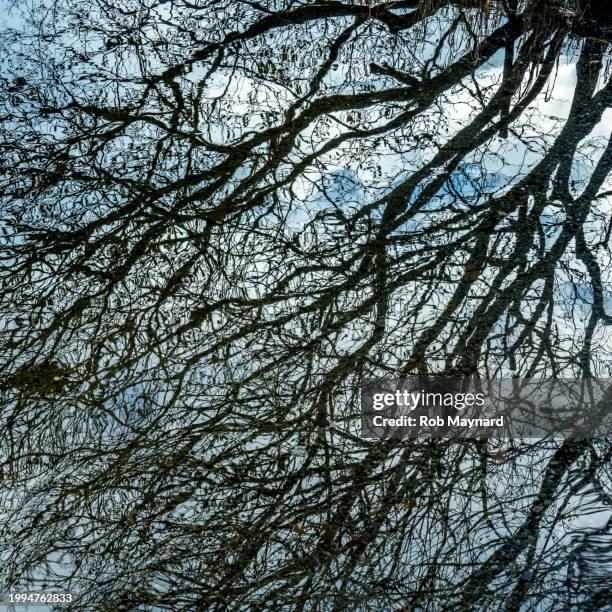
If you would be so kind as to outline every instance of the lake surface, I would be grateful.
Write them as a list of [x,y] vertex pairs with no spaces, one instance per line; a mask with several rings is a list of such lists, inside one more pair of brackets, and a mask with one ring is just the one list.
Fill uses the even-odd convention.
[[577,439],[368,439],[360,435],[360,388],[365,380],[418,376],[553,379],[612,379],[612,13],[603,2],[508,0],[423,1],[53,0],[26,5],[1,0],[0,30],[0,595],[38,591],[74,594],[73,610],[612,610],[612,444],[608,437]]

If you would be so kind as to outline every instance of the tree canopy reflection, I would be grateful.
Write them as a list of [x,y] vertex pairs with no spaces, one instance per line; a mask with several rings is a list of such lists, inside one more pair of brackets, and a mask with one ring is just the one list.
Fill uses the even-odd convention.
[[595,610],[607,606],[612,581],[610,443],[604,439],[526,444],[437,440],[367,441],[358,436],[359,382],[368,377],[403,374],[557,377],[610,376],[610,250],[612,31],[603,3],[504,1],[299,2],[275,0],[55,0],[26,11],[14,6],[2,33],[0,92],[0,299],[2,584],[76,591],[76,609],[559,609],[566,604]]

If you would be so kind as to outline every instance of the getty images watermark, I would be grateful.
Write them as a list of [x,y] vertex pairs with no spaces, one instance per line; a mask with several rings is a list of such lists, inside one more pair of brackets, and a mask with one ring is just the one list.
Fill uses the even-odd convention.
[[612,434],[612,379],[566,379],[562,380],[510,379],[496,379],[492,380],[408,377],[400,379],[379,379],[366,381],[361,388],[361,434],[367,438],[406,438],[420,436],[444,438],[542,438],[552,435],[578,439]]

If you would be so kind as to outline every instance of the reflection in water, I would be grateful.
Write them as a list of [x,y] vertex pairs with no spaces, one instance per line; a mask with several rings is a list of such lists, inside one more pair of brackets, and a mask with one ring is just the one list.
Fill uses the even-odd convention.
[[54,0],[28,13],[4,3],[7,20],[1,39],[0,371],[1,379],[0,581],[13,589],[69,590],[80,594],[75,609],[252,609],[509,610],[604,609],[612,583],[612,491],[609,440],[518,443],[430,440],[368,441],[359,437],[359,383],[363,378],[423,374],[546,377],[610,377],[610,220],[612,19],[602,2],[511,0],[295,2],[288,0]]

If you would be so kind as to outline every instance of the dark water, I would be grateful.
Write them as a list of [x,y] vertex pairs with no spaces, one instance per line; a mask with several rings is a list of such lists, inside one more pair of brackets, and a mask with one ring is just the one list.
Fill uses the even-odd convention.
[[359,383],[366,378],[418,374],[494,377],[609,377],[612,367],[611,220],[612,18],[605,3],[482,1],[311,2],[224,0],[53,0],[31,7],[4,1],[0,48],[0,583],[7,593],[40,590],[75,593],[77,610],[612,610],[612,447],[606,438],[572,441],[364,440],[359,435]]

